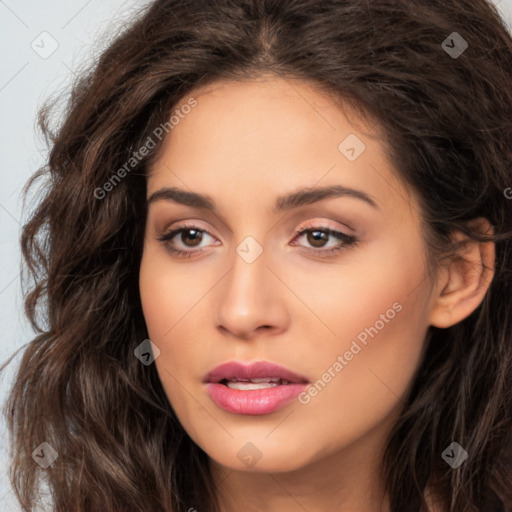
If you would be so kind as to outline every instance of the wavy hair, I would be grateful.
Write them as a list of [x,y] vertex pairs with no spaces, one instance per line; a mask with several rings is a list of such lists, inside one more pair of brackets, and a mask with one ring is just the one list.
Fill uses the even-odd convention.
[[[133,351],[147,336],[137,283],[146,215],[146,172],[161,146],[160,142],[118,181],[112,179],[157,128],[168,121],[173,109],[199,86],[222,79],[245,80],[268,73],[303,80],[356,107],[361,116],[375,121],[385,134],[387,152],[400,177],[418,193],[432,268],[455,251],[450,235],[459,230],[474,239],[496,243],[495,275],[481,305],[468,317],[448,329],[430,328],[425,353],[404,407],[388,441],[382,471],[393,512],[427,511],[424,493],[431,486],[443,512],[511,512],[512,503],[512,37],[494,5],[485,0],[158,0],[140,11],[74,84],[62,119],[55,130],[51,125],[52,104],[40,109],[40,126],[48,143],[48,160],[26,185],[25,196],[37,182],[44,185],[22,230],[25,309],[36,335],[27,343],[5,407],[12,447],[10,479],[23,511],[35,511],[42,481],[48,485],[56,512],[137,512],[160,511],[186,512],[192,505],[201,512],[219,511],[218,490],[213,486],[207,455],[191,440],[178,421],[163,390],[154,365],[142,366]],[[457,469],[451,469],[440,457],[445,448],[456,439],[471,456]],[[46,470],[37,466],[31,453],[44,441],[58,452],[58,458]],[[471,219],[488,218],[495,232],[487,237],[473,229]],[[468,44],[458,56],[454,39],[456,31]]]

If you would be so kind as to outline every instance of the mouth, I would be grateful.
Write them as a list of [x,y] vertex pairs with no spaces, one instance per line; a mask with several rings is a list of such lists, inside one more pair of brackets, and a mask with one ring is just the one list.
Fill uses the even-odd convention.
[[244,391],[251,390],[266,389],[282,385],[287,385],[291,383],[288,380],[279,378],[265,378],[245,379],[241,379],[233,378],[229,380],[225,378],[218,383],[225,385],[231,389],[246,390]]
[[309,380],[305,377],[295,373],[279,365],[265,361],[261,361],[249,364],[245,364],[233,361],[220,365],[206,375],[203,381],[206,386],[206,390],[214,402],[222,409],[231,413],[247,415],[259,415],[268,414],[282,408],[292,400],[309,385]]
[[230,361],[215,368],[207,374],[203,380],[206,383],[222,383],[226,384],[233,383],[239,383],[265,385],[264,387],[271,387],[275,385],[280,385],[302,383],[309,383],[307,377],[300,375],[282,366],[266,361],[259,361],[247,364],[242,363],[235,361]]

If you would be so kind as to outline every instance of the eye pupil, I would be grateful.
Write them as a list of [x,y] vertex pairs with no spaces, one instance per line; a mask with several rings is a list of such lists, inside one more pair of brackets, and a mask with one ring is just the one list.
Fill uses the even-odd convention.
[[316,247],[320,247],[322,246],[324,242],[328,240],[329,234],[324,231],[316,230],[308,232],[308,242],[312,245]]
[[[189,229],[182,231],[181,238],[182,240],[186,245],[193,246],[199,245],[202,240],[202,231],[190,228]],[[187,244],[187,240],[186,239],[190,233],[194,233],[191,238],[194,243],[191,245]]]

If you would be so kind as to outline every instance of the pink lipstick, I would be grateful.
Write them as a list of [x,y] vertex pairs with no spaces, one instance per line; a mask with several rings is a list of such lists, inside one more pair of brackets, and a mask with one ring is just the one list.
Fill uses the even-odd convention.
[[309,383],[308,379],[276,364],[265,361],[261,361],[245,364],[233,361],[220,365],[207,374],[204,379],[207,391],[210,396],[219,407],[234,414],[253,415],[259,415],[268,414],[277,410],[284,406],[292,400],[300,393],[306,389]]

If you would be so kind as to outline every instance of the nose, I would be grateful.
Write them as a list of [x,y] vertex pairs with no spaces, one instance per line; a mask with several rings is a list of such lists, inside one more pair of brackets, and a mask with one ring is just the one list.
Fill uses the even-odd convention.
[[214,299],[216,306],[215,320],[218,329],[224,334],[229,333],[235,337],[248,340],[266,333],[275,335],[287,329],[289,321],[289,312],[286,306],[286,288],[283,284],[275,275],[275,269],[269,270],[266,252],[265,251],[253,262],[249,263],[237,254],[234,255],[233,266],[218,286],[217,293]]

